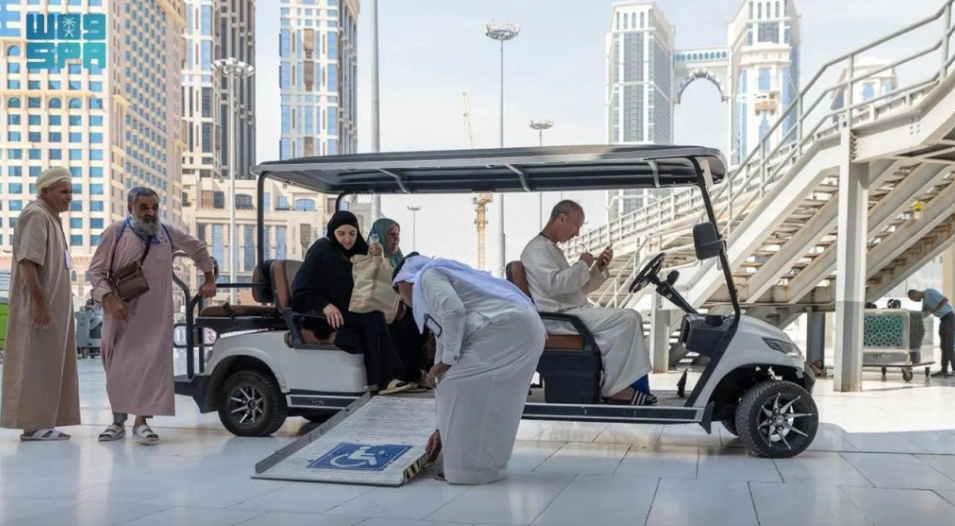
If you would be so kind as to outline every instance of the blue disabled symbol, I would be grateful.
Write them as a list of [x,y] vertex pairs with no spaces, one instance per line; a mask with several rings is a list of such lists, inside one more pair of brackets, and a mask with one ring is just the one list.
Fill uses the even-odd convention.
[[372,445],[345,443],[341,443],[323,456],[309,464],[308,468],[365,471],[382,471],[389,465],[411,449],[411,446],[401,445]]

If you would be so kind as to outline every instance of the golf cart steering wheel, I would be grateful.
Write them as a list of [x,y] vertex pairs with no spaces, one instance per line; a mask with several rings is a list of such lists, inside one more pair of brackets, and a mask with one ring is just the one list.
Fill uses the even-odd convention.
[[635,278],[630,288],[630,293],[635,293],[641,290],[650,282],[650,278],[658,275],[662,267],[666,254],[662,252],[654,257],[639,273]]

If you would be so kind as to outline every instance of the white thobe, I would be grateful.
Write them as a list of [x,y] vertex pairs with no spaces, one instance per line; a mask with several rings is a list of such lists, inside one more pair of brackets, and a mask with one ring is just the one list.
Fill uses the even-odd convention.
[[[521,256],[527,279],[530,294],[539,311],[570,314],[579,317],[593,334],[602,356],[604,374],[601,392],[604,397],[610,397],[622,391],[651,371],[649,353],[643,332],[642,317],[635,310],[594,307],[587,299],[587,294],[599,288],[609,277],[606,271],[600,273],[595,266],[591,269],[582,261],[570,265],[561,249],[555,243],[538,234],[525,248]],[[575,334],[574,330],[566,323],[548,321],[546,325],[549,334]]]
[[437,426],[442,438],[445,480],[453,484],[484,484],[498,480],[504,476],[511,456],[528,390],[544,347],[545,330],[537,312],[530,306],[491,296],[469,284],[455,279],[437,269],[424,271],[415,287],[421,287],[431,318],[427,323],[435,335],[438,346],[436,360],[452,366],[436,388]]

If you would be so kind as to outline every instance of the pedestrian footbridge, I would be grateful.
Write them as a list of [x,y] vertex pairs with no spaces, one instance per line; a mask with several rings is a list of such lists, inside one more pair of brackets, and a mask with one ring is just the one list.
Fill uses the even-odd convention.
[[[815,74],[762,142],[732,170],[727,181],[712,193],[721,230],[728,239],[730,263],[746,313],[783,327],[807,311],[836,311],[838,359],[855,371],[854,355],[861,354],[862,305],[880,298],[952,244],[955,215],[955,70],[951,41],[953,0],[948,1],[933,15],[826,64]],[[598,251],[612,241],[618,252],[610,280],[590,298],[598,305],[658,310],[647,290],[633,295],[627,290],[638,269],[655,253],[667,251],[667,268],[680,270],[680,287],[690,303],[714,311],[728,308],[730,299],[715,259],[701,264],[693,256],[691,227],[704,219],[699,191],[677,191],[611,223],[583,234],[567,252]],[[860,101],[864,82],[891,69],[899,77],[895,90]],[[860,381],[855,374],[836,380],[837,389],[856,390]],[[870,58],[900,57],[884,62],[884,66],[858,68]],[[769,139],[781,125],[785,139],[774,145]],[[684,355],[674,345],[670,362]],[[679,317],[674,316],[669,331],[675,331]]]

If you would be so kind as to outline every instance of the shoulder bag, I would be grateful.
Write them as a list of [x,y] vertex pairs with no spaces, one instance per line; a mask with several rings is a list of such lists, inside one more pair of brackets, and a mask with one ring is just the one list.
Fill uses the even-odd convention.
[[139,261],[132,262],[117,270],[112,270],[115,260],[115,253],[116,247],[125,231],[127,225],[125,223],[118,236],[111,253],[109,272],[106,278],[115,296],[123,302],[129,302],[138,298],[150,290],[148,282],[142,269],[142,265],[149,253],[153,238],[148,238],[143,254]]

